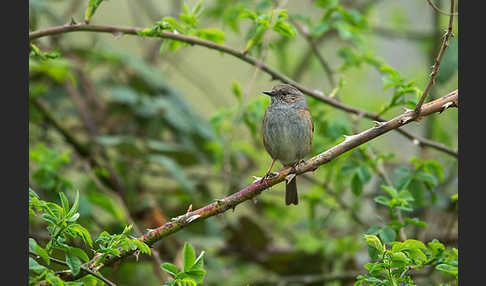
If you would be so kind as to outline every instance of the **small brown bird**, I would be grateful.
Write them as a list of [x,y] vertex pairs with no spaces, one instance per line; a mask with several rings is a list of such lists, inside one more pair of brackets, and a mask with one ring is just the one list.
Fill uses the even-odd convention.
[[[307,105],[305,97],[299,90],[292,86],[287,84],[280,84],[273,87],[271,91],[264,91],[263,93],[270,96],[271,102],[265,112],[262,126],[263,140],[265,148],[273,160],[264,178],[267,178],[276,160],[278,160],[286,167],[295,167],[311,150],[313,132],[314,128],[312,118]],[[298,200],[296,179],[294,176],[286,185],[286,193],[285,200],[287,205],[293,204],[298,205]]]

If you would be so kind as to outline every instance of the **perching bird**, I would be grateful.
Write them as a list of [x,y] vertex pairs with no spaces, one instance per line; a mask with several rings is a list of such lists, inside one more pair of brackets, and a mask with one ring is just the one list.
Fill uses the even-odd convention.
[[[278,160],[286,167],[295,167],[311,150],[313,132],[314,128],[312,118],[307,105],[305,97],[299,90],[288,84],[280,84],[273,87],[271,91],[264,91],[263,93],[270,96],[271,102],[265,112],[262,126],[263,140],[265,148],[273,160],[264,178],[268,176],[276,160]],[[295,175],[290,181],[286,183],[286,193],[285,197],[286,205],[294,204],[298,205],[298,196]]]

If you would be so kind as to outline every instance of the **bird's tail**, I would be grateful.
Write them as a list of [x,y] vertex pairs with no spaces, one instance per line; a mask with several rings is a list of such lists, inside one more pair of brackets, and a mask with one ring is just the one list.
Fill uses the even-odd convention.
[[291,181],[286,184],[286,192],[285,197],[286,205],[294,204],[297,205],[298,203],[298,198],[296,181],[296,177],[294,177]]

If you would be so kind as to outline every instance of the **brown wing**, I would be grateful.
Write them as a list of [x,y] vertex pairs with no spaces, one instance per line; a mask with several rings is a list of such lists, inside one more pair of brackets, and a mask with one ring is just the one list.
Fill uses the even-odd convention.
[[265,148],[270,155],[271,155],[270,151],[268,151],[272,149],[270,147],[267,143],[265,139],[264,132],[265,125],[267,112],[267,110],[266,108],[262,122],[261,132],[263,140],[263,143]]
[[306,118],[311,129],[310,140],[310,144],[312,144],[313,133],[314,131],[314,126],[311,114],[308,109],[303,109],[298,111],[304,116],[302,117]]

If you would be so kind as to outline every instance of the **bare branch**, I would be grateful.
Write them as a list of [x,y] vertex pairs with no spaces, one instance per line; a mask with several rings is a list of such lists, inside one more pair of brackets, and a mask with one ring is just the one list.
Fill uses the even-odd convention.
[[427,0],[427,1],[432,8],[437,12],[448,16],[457,16],[458,14],[459,13],[454,13],[452,9],[450,13],[448,13],[446,12],[441,10],[433,1],[434,0]]
[[[424,102],[432,86],[435,82],[435,77],[437,76],[440,65],[445,51],[449,46],[449,41],[453,34],[453,21],[454,17],[453,13],[454,9],[454,0],[451,0],[451,11],[448,28],[445,35],[444,35],[442,44],[437,57],[436,57],[434,65],[433,65],[429,80],[424,91],[415,108],[415,115],[417,118],[420,113],[420,109]],[[430,0],[428,0],[430,4]]]

